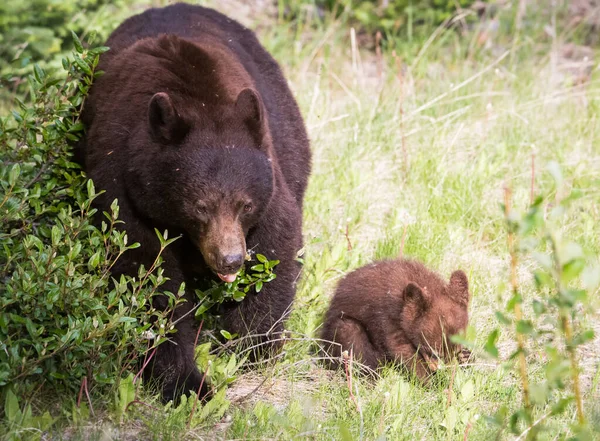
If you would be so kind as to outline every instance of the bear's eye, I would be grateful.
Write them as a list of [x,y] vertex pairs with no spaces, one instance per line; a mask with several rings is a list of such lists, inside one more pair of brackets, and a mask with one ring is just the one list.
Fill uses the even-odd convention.
[[248,203],[244,205],[243,209],[245,213],[249,213],[252,212],[253,208],[252,204]]
[[198,204],[196,207],[196,210],[198,214],[202,215],[206,214],[206,206],[202,204]]

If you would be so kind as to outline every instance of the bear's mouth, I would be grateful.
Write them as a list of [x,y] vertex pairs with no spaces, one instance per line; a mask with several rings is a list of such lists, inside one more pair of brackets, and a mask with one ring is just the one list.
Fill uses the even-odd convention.
[[227,283],[231,283],[234,282],[237,276],[237,273],[231,274],[223,274],[216,272],[217,276],[223,281]]

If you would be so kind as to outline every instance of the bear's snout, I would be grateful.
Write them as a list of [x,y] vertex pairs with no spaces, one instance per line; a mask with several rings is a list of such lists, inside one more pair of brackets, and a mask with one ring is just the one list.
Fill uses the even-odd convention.
[[222,271],[226,274],[236,273],[241,267],[244,261],[244,257],[241,253],[239,254],[232,254],[226,255],[221,258],[220,267],[225,271]]
[[207,224],[203,235],[199,237],[198,245],[206,263],[214,273],[215,273],[223,280],[229,282],[235,280],[235,275],[239,272],[243,265],[246,252],[245,236],[240,224],[229,216],[218,216]]

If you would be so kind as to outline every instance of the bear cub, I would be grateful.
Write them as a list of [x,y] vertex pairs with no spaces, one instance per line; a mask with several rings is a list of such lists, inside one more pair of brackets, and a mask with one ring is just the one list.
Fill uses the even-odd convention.
[[[340,282],[326,315],[321,337],[330,343],[328,353],[334,357],[341,357],[344,351],[352,352],[354,358],[373,370],[388,362],[397,363],[415,372],[418,378],[423,382],[436,370],[438,358],[448,361],[462,350],[462,356],[468,356],[468,352],[450,341],[449,337],[464,331],[468,323],[468,308],[470,296],[467,277],[461,269],[453,272],[448,283],[421,263],[411,260],[402,259],[374,262],[349,274]],[[333,362],[333,368],[339,363]]]

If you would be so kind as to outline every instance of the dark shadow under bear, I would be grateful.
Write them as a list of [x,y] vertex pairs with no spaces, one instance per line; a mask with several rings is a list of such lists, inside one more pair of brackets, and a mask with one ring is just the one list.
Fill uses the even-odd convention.
[[459,270],[452,273],[449,283],[417,261],[401,259],[377,262],[363,267],[349,274],[340,282],[326,315],[322,333],[323,339],[336,345],[326,344],[328,354],[336,358],[332,365],[336,366],[345,351],[352,351],[355,358],[374,371],[384,363],[399,363],[414,371],[419,379],[424,380],[436,369],[438,357],[447,361],[462,348],[445,337],[461,333],[468,325],[468,305],[470,297],[467,278],[464,272]]
[[[252,292],[241,302],[222,307],[222,326],[233,334],[263,334],[263,341],[283,330],[282,322],[293,300],[300,268],[295,256],[302,245],[302,203],[310,168],[309,144],[301,114],[277,63],[259,43],[253,32],[214,10],[185,4],[177,4],[160,9],[151,9],[129,19],[117,28],[106,43],[111,49],[100,57],[99,69],[105,72],[93,85],[82,115],[87,134],[75,150],[87,173],[105,193],[96,200],[100,212],[109,210],[110,203],[117,197],[130,242],[140,242],[142,247],[125,253],[114,268],[113,274],[136,275],[140,264],[149,268],[160,249],[154,230],[168,229],[171,237],[183,235],[163,252],[165,276],[170,279],[162,288],[176,293],[181,283],[186,282],[186,303],[174,312],[177,330],[170,341],[161,345],[144,375],[161,380],[163,397],[168,400],[183,392],[197,391],[203,378],[194,361],[194,341],[198,327],[193,318],[194,290],[212,279],[234,280],[248,251],[282,261],[276,269],[277,279],[265,285],[259,294]],[[160,297],[154,306],[165,309],[167,299]]]

